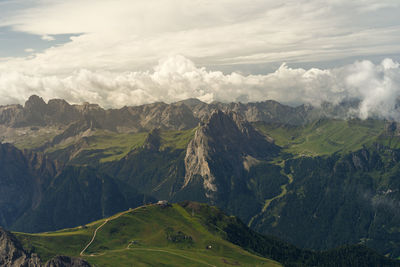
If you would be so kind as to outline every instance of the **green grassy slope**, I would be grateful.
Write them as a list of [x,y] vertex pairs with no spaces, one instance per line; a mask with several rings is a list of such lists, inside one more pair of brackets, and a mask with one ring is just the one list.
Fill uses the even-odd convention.
[[399,138],[392,136],[386,134],[384,130],[385,122],[381,120],[361,120],[357,119],[351,120],[342,120],[326,119],[317,121],[305,126],[301,126],[297,127],[284,125],[260,123],[255,124],[256,128],[265,134],[269,135],[275,140],[276,144],[284,148],[284,151],[292,154],[309,156],[328,155],[335,153],[346,153],[358,150],[365,146],[369,146],[374,143],[379,143],[390,146],[392,148],[400,148]]
[[19,136],[15,135],[12,142],[17,148],[22,149],[35,149],[40,147],[53,138],[59,133],[61,132],[60,130],[51,128],[50,129],[46,128],[42,129],[40,129],[36,131],[30,131],[26,134]]
[[[94,161],[105,162],[118,160],[127,155],[130,151],[143,145],[146,137],[148,133],[137,133],[133,134],[123,133],[117,133],[99,130],[92,135],[87,137],[83,137],[80,142],[76,140],[72,140],[71,142],[61,144],[48,148],[45,152],[55,158],[59,157],[63,154],[67,154],[76,153],[75,158],[77,162],[89,162]],[[72,151],[77,143],[78,147],[78,153]]]
[[[84,258],[89,262],[98,266],[129,266],[133,263],[137,266],[227,266],[235,265],[246,266],[281,266],[278,263],[252,254],[233,244],[223,239],[221,235],[210,232],[197,216],[189,212],[179,205],[175,204],[170,207],[161,207],[156,205],[146,206],[117,215],[110,219],[97,232],[96,238],[84,253]],[[49,233],[33,234],[15,233],[26,249],[37,253],[44,261],[58,254],[72,256],[78,256],[82,250],[90,240],[96,228],[103,224],[106,220],[101,220],[82,227]],[[211,249],[206,249],[206,246],[211,246]]]
[[273,237],[264,236],[251,230],[234,216],[227,216],[217,208],[194,202],[186,201],[182,203],[167,206],[149,205],[119,213],[109,218],[100,220],[80,227],[53,232],[34,234],[14,233],[27,251],[37,253],[43,262],[59,254],[77,257],[82,257],[95,266],[250,266],[282,266],[278,261],[288,266],[399,266],[399,263],[384,257],[371,250],[359,245],[347,246],[323,252],[301,249]]
[[[392,136],[384,131],[386,121],[378,120],[361,120],[357,119],[349,120],[322,119],[304,126],[294,126],[261,122],[253,124],[257,129],[273,138],[276,144],[284,148],[284,152],[290,153],[296,155],[314,156],[321,155],[329,155],[335,153],[346,153],[358,150],[365,145],[368,146],[376,142],[392,148],[400,148],[400,137]],[[46,152],[56,157],[56,154],[71,153],[71,147],[78,144],[80,151],[76,154],[76,158],[73,163],[82,162],[98,162],[102,163],[106,162],[119,160],[128,154],[132,150],[143,146],[148,133],[118,133],[100,130],[96,130],[92,136],[82,137],[83,143],[79,143],[79,140],[73,139],[69,142],[54,146],[47,149]],[[182,131],[161,131],[160,135],[161,139],[160,150],[171,149],[186,149],[186,146],[194,135],[196,128]],[[44,135],[32,135],[32,137],[26,137],[21,141],[17,142],[18,147],[22,149],[27,148],[33,148],[42,143]]]
[[193,129],[192,129],[181,131],[162,131],[160,135],[161,139],[161,150],[169,148],[172,149],[186,149],[186,148],[188,144],[195,134],[196,128]]
[[[48,148],[46,152],[54,158],[63,158],[63,155],[74,155],[74,157],[70,163],[79,165],[84,164],[92,164],[103,163],[120,160],[133,150],[134,150],[143,146],[148,135],[148,132],[134,133],[118,133],[107,131],[97,130],[90,136],[81,138],[80,140],[71,140],[71,142],[65,143]],[[161,141],[160,150],[173,149],[171,150],[182,149],[186,149],[187,145],[192,138],[195,132],[195,128],[190,130],[180,131],[161,131],[160,135]]]
[[322,266],[326,267],[330,266],[334,267],[341,266],[400,266],[400,262],[389,259],[366,247],[361,245],[351,245],[343,246],[325,251],[314,251],[306,249],[302,249],[273,237],[262,235],[250,229],[242,222],[237,217],[224,215],[221,211],[214,207],[189,201],[180,204],[189,212],[194,211],[199,220],[212,232],[222,235],[227,240],[249,251],[275,260],[288,267],[318,266]]

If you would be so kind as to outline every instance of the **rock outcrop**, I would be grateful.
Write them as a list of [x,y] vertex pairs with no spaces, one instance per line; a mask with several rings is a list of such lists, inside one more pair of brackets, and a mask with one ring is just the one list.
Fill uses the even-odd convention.
[[14,105],[0,106],[0,125],[5,125],[11,127],[44,126],[55,125],[68,125],[74,122],[85,120],[96,121],[102,129],[122,131],[126,130],[133,131],[150,130],[154,128],[181,130],[195,127],[198,122],[210,116],[213,111],[217,109],[227,112],[235,112],[249,122],[259,121],[297,125],[301,125],[321,117],[344,117],[351,110],[358,106],[359,102],[348,102],[338,105],[324,103],[319,109],[308,105],[302,105],[295,107],[284,105],[272,100],[249,103],[227,103],[215,102],[208,104],[196,99],[189,99],[170,104],[160,102],[138,106],[125,107],[118,109],[103,109],[99,105],[86,103],[78,105],[72,105],[61,99],[50,99],[47,104],[40,96],[32,95],[26,102],[24,106],[20,105]]
[[39,258],[34,254],[30,255],[25,252],[22,246],[18,240],[10,232],[3,230],[5,229],[0,228],[0,266],[9,267],[40,267],[42,266]]
[[7,267],[90,267],[89,263],[82,259],[78,258],[74,258],[66,256],[59,256],[55,257],[47,262],[46,264],[42,264],[41,260],[37,255],[33,253],[31,254],[25,251],[21,244],[14,235],[0,227],[0,266]]
[[196,132],[194,137],[188,145],[185,160],[185,165],[186,173],[183,188],[187,187],[190,183],[197,179],[201,179],[208,198],[215,199],[218,195],[224,191],[229,191],[236,179],[240,179],[244,170],[245,166],[244,162],[250,157],[252,158],[267,159],[275,155],[280,150],[277,146],[273,144],[272,140],[262,135],[238,114],[233,112],[227,113],[217,110],[211,114],[210,118],[200,125]]
[[45,267],[90,267],[90,265],[84,260],[80,258],[74,258],[66,256],[57,256],[47,262],[44,266]]
[[88,122],[98,128],[114,131],[132,131],[136,132],[146,130],[150,130],[156,127],[163,129],[174,129],[179,130],[193,128],[199,122],[188,105],[180,104],[175,104],[155,103],[146,105],[131,107],[124,107],[120,109],[103,109],[99,105],[95,104],[84,103],[80,105],[71,105],[64,100],[60,99],[53,99],[46,102],[40,97],[33,95],[26,102],[24,106],[18,105],[14,105],[0,106],[0,125],[4,125],[10,127],[28,127],[32,126],[39,127],[54,125],[62,125],[67,126],[72,123],[85,124]]
[[148,135],[142,148],[153,151],[158,151],[160,147],[161,143],[160,131],[157,127],[156,129],[153,129]]
[[75,137],[79,139],[83,135],[88,135],[88,129],[106,130],[114,132],[143,132],[158,128],[162,130],[185,130],[193,128],[201,121],[207,120],[214,110],[220,110],[228,113],[232,112],[236,113],[248,122],[261,122],[295,125],[303,125],[320,118],[332,117],[345,118],[351,116],[351,111],[356,109],[359,103],[355,101],[335,105],[328,103],[324,103],[318,108],[308,105],[302,105],[295,107],[284,105],[272,100],[250,103],[227,103],[215,102],[208,104],[196,99],[189,99],[169,104],[160,102],[138,106],[125,107],[118,109],[104,109],[96,104],[85,103],[73,106],[62,99],[50,99],[47,104],[40,96],[33,95],[26,101],[25,105],[14,105],[0,106],[0,139],[15,144],[17,136],[22,135],[28,138],[44,132],[55,138],[40,146],[41,151],[52,145],[68,141]]

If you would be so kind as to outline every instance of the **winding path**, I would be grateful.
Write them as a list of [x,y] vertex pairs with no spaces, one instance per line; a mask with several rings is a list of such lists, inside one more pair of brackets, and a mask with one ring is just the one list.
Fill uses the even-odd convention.
[[[110,252],[114,252],[130,250],[135,251],[133,250],[140,251],[145,251],[160,252],[169,254],[183,258],[184,258],[191,261],[202,264],[206,266],[217,267],[217,266],[209,263],[203,260],[198,259],[190,257],[190,256],[183,255],[182,253],[174,253],[176,252],[161,249],[153,248],[132,248],[130,247],[131,243],[128,243],[127,247],[122,249],[118,249],[109,251]],[[103,255],[107,253],[95,254],[90,254],[86,255],[84,254],[85,252],[94,241],[99,230],[110,221],[118,218],[123,215],[141,208],[143,207],[139,207],[137,208],[128,210],[117,215],[113,217],[106,219],[101,225],[96,228],[90,241],[89,242],[80,253],[80,256],[86,256],[95,257]]]
[[[95,229],[92,239],[90,241],[80,253],[80,256],[84,256],[84,253],[87,248],[92,244],[95,239],[96,235],[98,230],[104,226],[109,220],[108,218],[107,220],[105,220],[103,224],[102,224],[98,227]],[[92,256],[91,254],[90,256]]]
[[[139,207],[135,209],[131,209],[124,212],[122,212],[114,217],[109,218],[104,221],[100,226],[95,229],[92,239],[90,241],[84,248],[80,253],[80,256],[84,256],[84,253],[85,251],[94,241],[98,230],[100,229],[106,224],[110,221],[118,218],[123,215],[127,213],[132,212],[137,209],[142,208],[140,207]],[[96,256],[92,254],[90,255],[85,255],[88,256]]]
[[282,169],[280,172],[280,173],[288,178],[288,183],[285,184],[280,187],[281,189],[281,193],[278,195],[266,200],[262,209],[259,213],[252,217],[248,224],[248,227],[252,227],[251,226],[255,219],[256,219],[264,213],[265,213],[268,208],[272,202],[273,201],[277,199],[279,199],[283,197],[287,194],[287,186],[291,184],[293,182],[293,178],[292,174],[286,174],[283,169],[283,167],[285,163],[285,161],[284,161],[279,165],[282,165]]
[[[104,254],[95,254],[85,255],[84,253],[88,248],[94,241],[96,237],[98,230],[99,230],[110,221],[116,219],[125,214],[141,208],[143,207],[139,207],[137,208],[128,210],[119,214],[114,217],[106,219],[101,225],[96,228],[90,241],[89,242],[80,253],[80,256],[100,256]],[[143,250],[148,251],[161,252],[170,254],[184,258],[195,262],[203,264],[207,266],[216,267],[216,265],[213,265],[201,260],[196,259],[180,254],[165,250],[160,249],[142,248],[131,248],[129,243],[125,250]],[[119,250],[114,250],[117,251]]]

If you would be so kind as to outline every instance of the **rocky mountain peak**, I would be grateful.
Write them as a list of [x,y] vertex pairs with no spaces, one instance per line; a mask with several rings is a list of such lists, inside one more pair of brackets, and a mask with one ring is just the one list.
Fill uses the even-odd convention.
[[82,259],[78,258],[73,258],[66,256],[57,256],[47,262],[44,267],[90,267],[89,263]]
[[269,153],[273,151],[277,152],[277,147],[272,144],[272,139],[261,134],[247,121],[238,113],[233,111],[225,112],[215,109],[205,123],[200,127],[203,132],[214,140],[218,140],[223,143],[229,142],[232,146],[246,154],[253,154],[260,157],[265,157],[257,152],[260,146],[266,149]]
[[[221,189],[231,188],[229,179],[239,178],[242,174],[244,169],[244,161],[249,155],[253,158],[268,158],[277,153],[279,148],[272,143],[264,136],[255,130],[250,123],[246,122],[238,113],[232,112],[224,112],[220,110],[216,110],[211,113],[209,118],[202,122],[196,131],[194,138],[189,142],[186,153],[185,160],[185,165],[186,173],[183,188],[188,186],[192,182],[201,179],[208,198],[215,198]],[[215,173],[221,173],[221,165],[231,175],[218,181],[216,177]]]
[[50,100],[49,100],[47,105],[49,110],[53,111],[54,112],[67,112],[72,110],[72,106],[66,101],[62,99],[52,99]]
[[45,264],[43,264],[37,255],[33,253],[31,254],[25,251],[23,247],[16,237],[11,233],[7,231],[0,227],[0,266],[9,267],[90,267],[90,265],[84,260],[77,258],[73,258],[66,256],[57,256],[50,260]]
[[153,151],[158,151],[161,143],[160,130],[159,128],[156,128],[152,130],[148,135],[142,148]]
[[10,232],[3,230],[5,229],[0,228],[0,266],[13,267],[21,266],[32,267],[38,267],[42,266],[39,258],[34,254],[30,255],[25,252],[22,246],[18,240]]
[[25,103],[24,107],[27,109],[32,109],[39,110],[45,108],[47,104],[46,103],[42,98],[36,95],[33,95],[29,97],[29,98]]
[[244,127],[244,121],[242,117],[237,113],[232,111],[230,112],[225,112],[218,109],[213,111],[212,112],[209,117],[205,119],[203,123],[204,127],[211,130],[212,129],[216,131],[217,131],[223,128],[224,129],[235,128],[239,129],[243,129]]
[[25,103],[24,107],[22,111],[22,115],[20,118],[16,119],[14,123],[13,123],[15,127],[34,126],[43,126],[46,124],[45,119],[46,114],[49,113],[47,105],[45,101],[40,97],[36,95],[32,95]]

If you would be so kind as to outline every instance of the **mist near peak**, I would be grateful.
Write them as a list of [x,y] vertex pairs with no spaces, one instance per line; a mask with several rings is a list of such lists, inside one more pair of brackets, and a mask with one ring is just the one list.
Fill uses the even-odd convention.
[[23,103],[32,94],[40,95],[46,100],[54,98],[62,98],[71,103],[78,103],[87,102],[96,103],[106,108],[116,108],[124,106],[138,105],[161,101],[169,103],[191,98],[197,98],[208,103],[215,101],[228,102],[254,102],[272,99],[282,103],[291,104],[310,104],[317,107],[326,102],[336,105],[346,101],[355,99],[359,101],[358,107],[352,111],[352,115],[364,119],[371,116],[396,120],[400,120],[399,112],[396,108],[400,94],[400,64],[388,58],[377,65],[370,61],[357,61],[352,64],[332,69],[323,69],[313,68],[309,69],[293,68],[284,63],[274,72],[263,75],[244,75],[237,72],[226,74],[220,71],[210,71],[203,67],[199,67],[191,60],[181,55],[173,55],[160,60],[153,70],[129,72],[94,71],[86,69],[80,69],[68,75],[44,75],[2,71],[0,75],[0,105]]

